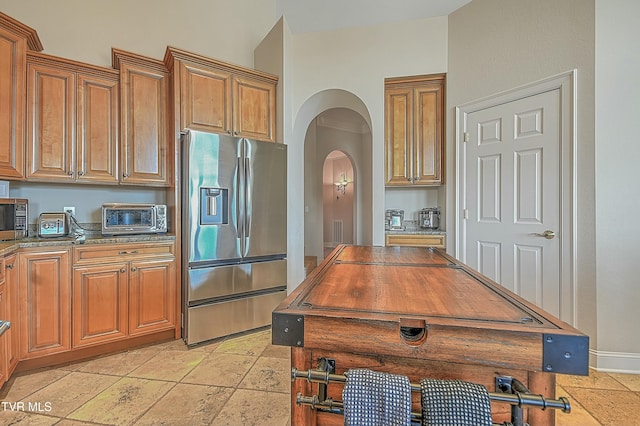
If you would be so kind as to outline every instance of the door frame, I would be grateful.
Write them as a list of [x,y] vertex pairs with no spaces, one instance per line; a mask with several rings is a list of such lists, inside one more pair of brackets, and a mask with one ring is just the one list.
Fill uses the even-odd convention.
[[577,69],[569,71],[460,105],[455,108],[456,185],[455,201],[457,205],[455,212],[455,257],[465,263],[466,231],[464,213],[466,207],[466,154],[464,136],[467,129],[467,118],[470,113],[557,89],[560,91],[560,127],[561,137],[559,173],[560,181],[560,266],[560,319],[571,324],[576,324],[576,310],[577,290],[575,285],[576,269],[576,258],[577,214],[576,210],[577,202],[577,147],[576,128],[577,116],[576,105],[577,83],[576,79]]

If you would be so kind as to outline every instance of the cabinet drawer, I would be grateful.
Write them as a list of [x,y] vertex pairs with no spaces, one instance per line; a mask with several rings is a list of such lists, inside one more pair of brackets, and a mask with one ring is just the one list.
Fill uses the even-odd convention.
[[156,258],[160,256],[174,256],[174,242],[158,242],[156,243],[144,243],[104,245],[93,245],[81,247],[74,247],[74,265],[108,261],[118,261],[136,259],[142,259],[151,257]]
[[430,235],[408,234],[406,235],[395,234],[391,235],[386,235],[386,246],[403,246],[426,247],[434,247],[445,248],[445,235]]

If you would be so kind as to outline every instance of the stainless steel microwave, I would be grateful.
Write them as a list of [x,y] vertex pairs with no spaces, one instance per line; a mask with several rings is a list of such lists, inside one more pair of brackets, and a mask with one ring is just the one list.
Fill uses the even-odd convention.
[[167,232],[167,205],[147,204],[105,203],[102,206],[102,235],[122,235],[163,233]]
[[24,199],[8,198],[0,198],[0,240],[12,240],[28,237],[28,200]]

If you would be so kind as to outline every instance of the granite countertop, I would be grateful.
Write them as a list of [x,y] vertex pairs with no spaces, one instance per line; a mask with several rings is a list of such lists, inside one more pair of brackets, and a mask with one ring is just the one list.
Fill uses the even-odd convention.
[[385,234],[395,235],[396,234],[404,234],[427,235],[446,235],[445,231],[438,229],[433,229],[421,228],[417,225],[417,221],[404,220],[403,225],[403,229],[393,229],[385,230]]
[[64,246],[79,245],[107,244],[122,243],[146,242],[161,241],[175,241],[175,235],[171,234],[148,234],[134,235],[112,236],[103,236],[100,234],[86,234],[84,240],[72,237],[58,237],[42,238],[35,236],[31,236],[23,239],[6,241],[0,241],[0,256],[8,254],[15,250],[23,248]]

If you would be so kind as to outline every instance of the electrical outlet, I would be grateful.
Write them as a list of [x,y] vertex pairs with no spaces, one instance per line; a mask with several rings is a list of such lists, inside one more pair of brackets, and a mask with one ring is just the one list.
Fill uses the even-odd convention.
[[64,207],[64,212],[69,214],[73,217],[75,217],[75,207]]

